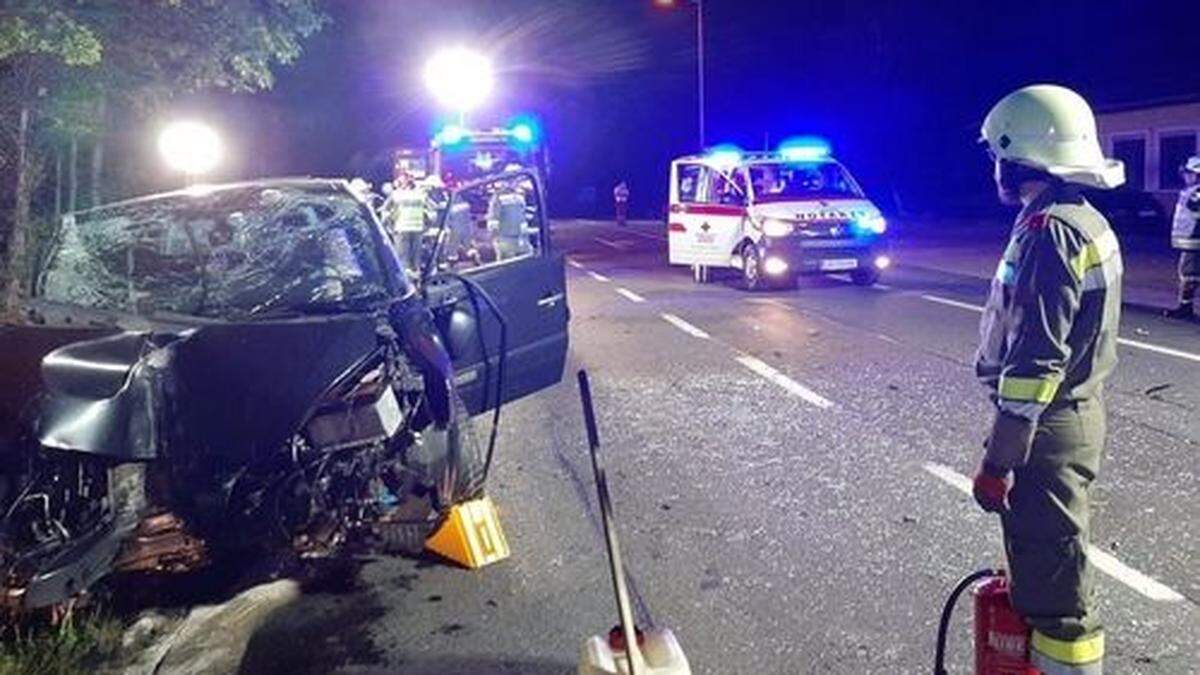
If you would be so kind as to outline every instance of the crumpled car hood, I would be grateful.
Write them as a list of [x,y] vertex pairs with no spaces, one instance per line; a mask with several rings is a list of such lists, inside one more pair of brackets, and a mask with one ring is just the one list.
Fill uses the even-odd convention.
[[173,450],[239,456],[276,449],[299,427],[324,392],[377,348],[377,319],[367,315],[344,316],[238,323],[152,327],[148,330],[84,329],[31,325],[0,327],[0,393],[0,444],[16,442],[23,433],[32,433],[46,447],[100,454],[125,459],[148,459]]

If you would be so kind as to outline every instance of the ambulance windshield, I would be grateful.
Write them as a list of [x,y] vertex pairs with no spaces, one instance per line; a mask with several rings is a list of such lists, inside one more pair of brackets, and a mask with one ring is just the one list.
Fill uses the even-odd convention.
[[835,162],[775,162],[750,164],[749,170],[755,201],[762,203],[833,198],[859,198],[863,196],[859,187],[843,168]]

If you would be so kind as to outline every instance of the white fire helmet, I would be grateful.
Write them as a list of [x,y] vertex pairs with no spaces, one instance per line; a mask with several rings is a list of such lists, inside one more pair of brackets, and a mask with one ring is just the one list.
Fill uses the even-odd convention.
[[1189,157],[1181,169],[1183,171],[1200,175],[1200,155]]
[[988,114],[982,126],[982,142],[986,142],[996,158],[1042,170],[1067,182],[1109,190],[1125,183],[1124,163],[1104,157],[1099,142],[1094,114],[1085,99],[1073,91],[1060,86],[1043,84],[1024,87],[1001,99]]

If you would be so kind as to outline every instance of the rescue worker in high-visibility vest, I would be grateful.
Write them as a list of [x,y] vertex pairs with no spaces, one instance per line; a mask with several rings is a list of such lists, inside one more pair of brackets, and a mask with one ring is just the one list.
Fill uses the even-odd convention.
[[613,192],[616,223],[620,226],[626,225],[628,212],[628,203],[630,196],[630,189],[625,181],[620,181],[614,188]]
[[396,179],[394,188],[389,196],[384,208],[388,218],[399,257],[411,274],[417,274],[420,263],[422,238],[425,228],[426,204],[426,188],[422,187],[409,173],[401,173]]
[[1174,215],[1171,237],[1172,247],[1180,251],[1178,272],[1180,277],[1179,306],[1164,313],[1166,317],[1177,319],[1194,319],[1196,315],[1194,305],[1200,286],[1200,156],[1193,156],[1180,168],[1185,185],[1179,196]]
[[974,482],[974,497],[983,509],[1001,514],[1015,608],[1031,627],[1031,658],[1042,673],[1101,673],[1105,641],[1092,598],[1094,570],[1088,552],[1091,485],[1098,475],[1105,442],[1104,382],[1116,364],[1123,267],[1118,241],[1105,218],[1081,194],[1080,187],[1111,189],[1124,183],[1124,164],[1103,157],[1091,108],[1081,96],[1060,86],[1037,85],[1018,90],[998,102],[983,122],[982,137],[994,162],[994,176],[1001,201],[1021,208],[995,275],[981,326],[981,343],[976,358],[976,374],[991,391],[996,410]]

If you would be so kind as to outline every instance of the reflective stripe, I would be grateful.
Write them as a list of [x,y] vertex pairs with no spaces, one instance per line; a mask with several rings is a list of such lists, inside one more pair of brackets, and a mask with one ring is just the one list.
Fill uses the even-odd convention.
[[1032,402],[1045,404],[1052,402],[1061,382],[1061,376],[1052,376],[1045,378],[1032,378],[1010,377],[1001,375],[998,391],[1001,398],[1010,400]]
[[1093,241],[1086,244],[1079,254],[1070,261],[1070,266],[1077,279],[1082,279],[1089,270],[1100,265],[1115,255],[1119,253],[1119,244],[1112,230],[1107,230]]
[[1070,641],[1056,640],[1034,629],[1031,644],[1033,650],[1063,664],[1072,665],[1086,664],[1101,660],[1104,656],[1105,646],[1104,632],[1098,632],[1089,637],[1078,640]]
[[1049,404],[1036,403],[1034,402],[1022,402],[1012,401],[1001,398],[998,402],[998,406],[1005,412],[1011,415],[1036,423]]
[[996,280],[1006,286],[1010,286],[1014,284],[1016,276],[1016,269],[1015,265],[1007,260],[1002,259],[998,265],[995,275]]
[[1200,238],[1188,238],[1174,237],[1172,240],[1172,247],[1181,250],[1200,250]]

